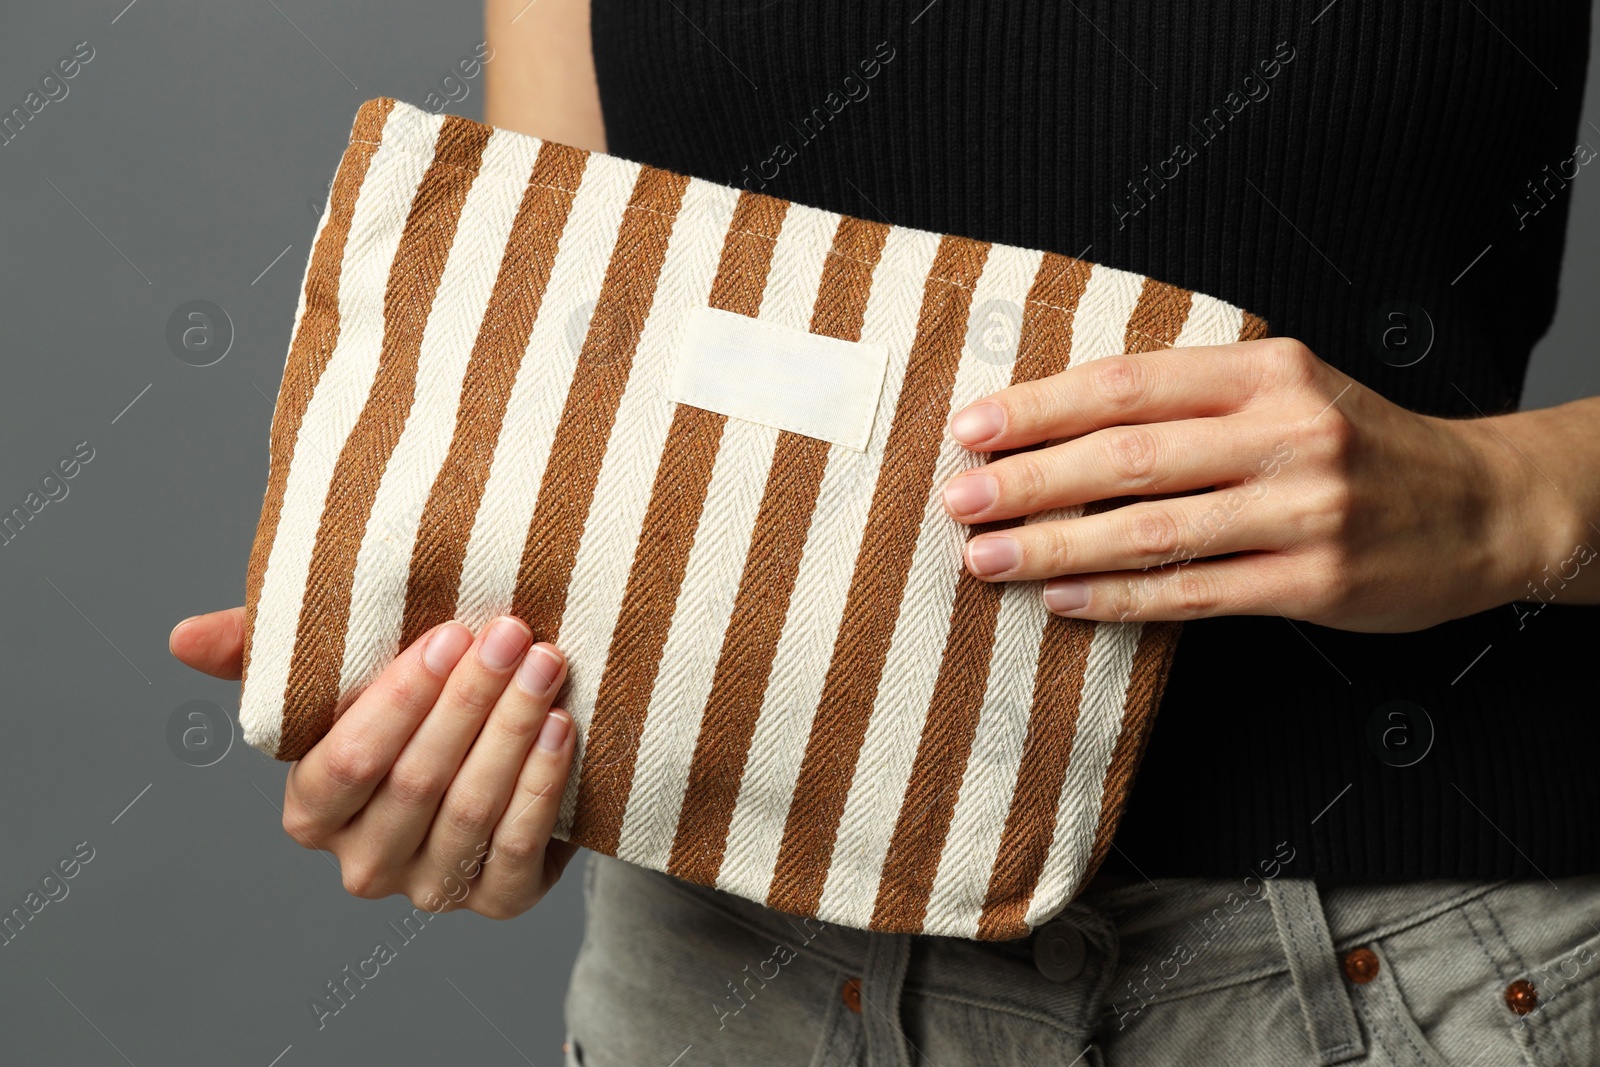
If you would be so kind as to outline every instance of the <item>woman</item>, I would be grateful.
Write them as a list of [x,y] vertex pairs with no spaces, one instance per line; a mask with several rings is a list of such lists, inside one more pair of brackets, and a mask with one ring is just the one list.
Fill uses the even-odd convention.
[[[972,404],[950,420],[956,439],[983,453],[1062,442],[993,461],[945,488],[949,513],[972,525],[1130,494],[1154,498],[1122,509],[974,535],[965,562],[984,579],[1045,578],[1049,609],[1090,619],[1189,620],[1156,728],[1110,860],[1085,894],[1026,941],[993,943],[877,935],[806,922],[598,856],[588,866],[588,931],[569,1000],[571,1063],[1587,1064],[1600,1061],[1600,783],[1586,763],[1599,744],[1584,658],[1600,628],[1600,400],[1515,413],[1529,351],[1552,317],[1570,183],[1596,153],[1577,123],[1590,29],[1587,7],[1431,1],[1408,5],[1128,4],[706,0],[488,0],[489,122],[842,212],[1084,257],[1219,296],[1266,317],[1277,339],[1103,360]],[[573,853],[549,836],[573,754],[570,719],[549,707],[566,665],[519,620],[499,619],[477,635],[446,623],[405,653],[288,775],[284,823],[297,841],[337,853],[349,891],[510,918],[538,902]],[[238,677],[239,610],[188,620],[173,632],[174,653],[204,671]],[[1219,524],[1205,521],[1217,496],[1254,474],[1265,489]],[[464,900],[441,900],[441,870],[472,879]]]

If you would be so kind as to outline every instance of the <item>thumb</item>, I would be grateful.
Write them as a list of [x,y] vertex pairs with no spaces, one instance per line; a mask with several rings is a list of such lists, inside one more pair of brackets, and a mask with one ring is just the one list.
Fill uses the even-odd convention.
[[178,624],[169,635],[169,649],[175,657],[189,667],[218,678],[238,680],[242,673],[245,608],[239,607],[188,618]]

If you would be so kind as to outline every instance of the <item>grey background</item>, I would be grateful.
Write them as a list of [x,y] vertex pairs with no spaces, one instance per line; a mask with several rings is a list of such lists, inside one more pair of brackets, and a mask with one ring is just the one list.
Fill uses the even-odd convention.
[[[373,902],[346,896],[330,857],[298,848],[278,826],[285,768],[238,741],[214,767],[188,767],[167,748],[167,719],[180,703],[204,698],[235,715],[238,685],[200,677],[168,657],[167,632],[180,617],[242,602],[244,569],[265,482],[267,433],[316,217],[360,101],[388,94],[420,103],[484,37],[478,3],[348,2],[241,0],[140,0],[111,24],[128,0],[5,4],[0,21],[0,109],[9,112],[59,58],[87,39],[97,55],[0,155],[0,508],[19,504],[53,464],[88,439],[96,456],[0,555],[0,698],[6,709],[0,755],[0,914],[18,906],[54,863],[88,840],[96,856],[0,955],[0,1064],[253,1064],[277,1064],[561,1063],[561,998],[581,931],[581,861],[540,908],[509,924],[461,913],[438,917],[319,1032],[308,1001],[347,965],[357,966],[411,907],[401,896]],[[164,340],[169,313],[189,299],[211,299],[230,313],[238,339],[220,364],[198,369],[177,360]],[[456,111],[481,117],[482,77]]]
[[[0,12],[0,112],[9,112],[76,43],[88,40],[97,54],[0,156],[0,513],[18,505],[57,461],[87,439],[95,457],[0,555],[0,699],[6,711],[0,747],[0,915],[19,905],[52,865],[87,840],[95,857],[0,955],[0,1061],[15,1063],[301,1064],[474,1062],[559,1064],[562,989],[581,931],[580,860],[546,903],[510,924],[462,914],[439,917],[319,1032],[308,1001],[345,967],[363,961],[409,907],[400,896],[374,903],[345,896],[329,857],[299,849],[278,828],[284,769],[239,742],[213,767],[190,767],[168,750],[167,722],[178,705],[200,698],[235,714],[237,686],[196,676],[167,656],[166,633],[180,617],[242,602],[244,569],[265,482],[267,431],[315,219],[359,101],[386,94],[420,103],[483,38],[478,4],[285,0],[55,0]],[[1533,357],[1526,406],[1558,403],[1593,390],[1600,276],[1600,189],[1586,172],[1576,182],[1558,320]],[[175,359],[164,340],[169,314],[190,299],[212,300],[230,313],[237,339],[223,361],[200,369]],[[481,116],[482,78],[454,112]],[[1591,86],[1584,115],[1600,126],[1600,107]],[[1600,131],[1584,124],[1579,137],[1600,147]]]

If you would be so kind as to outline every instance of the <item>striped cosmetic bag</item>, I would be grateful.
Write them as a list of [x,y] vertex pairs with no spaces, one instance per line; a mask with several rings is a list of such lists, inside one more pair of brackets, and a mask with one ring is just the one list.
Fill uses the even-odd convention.
[[240,716],[248,742],[283,760],[300,758],[401,649],[445,619],[476,628],[511,612],[569,655],[570,677],[560,701],[575,721],[579,752],[556,830],[565,840],[787,911],[859,928],[991,939],[1019,937],[1060,910],[1093,873],[1107,849],[1172,658],[1177,626],[1073,621],[1046,612],[1039,582],[978,582],[961,567],[966,529],[944,513],[941,486],[978,462],[946,433],[950,413],[991,391],[1108,354],[1264,336],[1264,322],[1218,300],[1082,260],[843,216],[383,100],[361,107],[313,245],[271,431],[269,484],[247,575],[247,647]]

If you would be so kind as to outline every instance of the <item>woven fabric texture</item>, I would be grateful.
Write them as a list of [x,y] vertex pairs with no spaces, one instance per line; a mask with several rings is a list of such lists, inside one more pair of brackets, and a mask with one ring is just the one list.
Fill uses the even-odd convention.
[[[380,99],[362,106],[314,242],[272,427],[268,487],[247,576],[247,646],[240,716],[247,741],[279,759],[299,759],[402,647],[452,617],[474,628],[510,611],[566,651],[578,754],[556,833],[578,844],[795,913],[860,928],[992,939],[1019,937],[1063,908],[1105,856],[1178,639],[1176,624],[1096,624],[1049,615],[1036,582],[980,583],[960,565],[967,530],[944,514],[939,490],[948,478],[981,462],[946,434],[949,414],[986,393],[1109,354],[1264,337],[1263,321],[1207,296],[1064,256],[841,216]],[[865,451],[670,401],[674,361],[692,311],[705,307],[888,350],[888,367]]]

